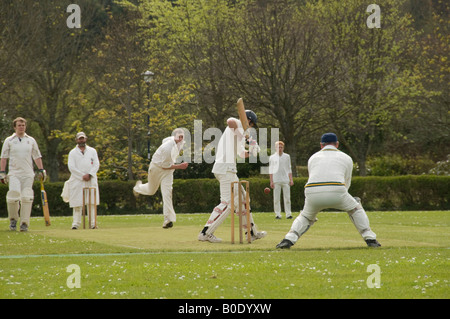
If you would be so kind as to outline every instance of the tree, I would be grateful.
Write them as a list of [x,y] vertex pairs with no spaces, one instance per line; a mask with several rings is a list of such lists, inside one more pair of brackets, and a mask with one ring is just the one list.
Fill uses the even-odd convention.
[[425,93],[420,81],[420,75],[417,68],[418,49],[414,44],[416,34],[411,25],[412,19],[400,11],[403,2],[388,0],[379,2],[381,9],[381,28],[370,28],[365,24],[369,14],[365,12],[367,5],[355,0],[344,0],[318,4],[320,20],[325,21],[323,25],[331,36],[328,50],[334,54],[335,63],[329,71],[337,81],[333,81],[329,93],[323,101],[327,106],[330,127],[338,133],[340,142],[358,164],[361,176],[366,174],[366,161],[368,156],[381,148],[389,137],[399,133],[392,124],[408,110],[418,106],[417,100]]
[[421,76],[420,78],[421,82],[428,93],[420,102],[420,107],[410,111],[404,123],[399,123],[404,133],[404,138],[398,143],[401,148],[407,152],[427,154],[431,156],[436,160],[444,160],[449,153],[447,145],[450,134],[450,113],[449,115],[450,103],[448,84],[450,81],[450,23],[448,19],[448,15],[450,11],[450,6],[448,2],[442,1],[436,1],[435,7],[432,13],[432,17],[429,22],[425,27],[426,31],[417,40],[416,46],[421,48],[419,69]]
[[[191,114],[182,114],[186,111],[180,107],[190,96],[190,91],[186,86],[174,87],[166,84],[170,79],[170,74],[158,68],[154,58],[154,53],[145,46],[145,39],[142,35],[141,14],[132,3],[125,1],[117,2],[121,9],[120,15],[114,15],[110,12],[111,21],[107,30],[104,41],[93,49],[96,58],[90,66],[92,73],[92,83],[103,106],[94,113],[89,125],[90,129],[96,140],[97,145],[101,150],[102,166],[98,175],[105,178],[115,178],[131,180],[141,179],[146,175],[148,162],[146,148],[147,137],[150,139],[153,152],[159,146],[162,139],[168,135],[178,126],[186,126],[187,119],[192,119]],[[143,75],[146,70],[154,70],[155,78],[149,88],[145,86]],[[152,135],[147,136],[148,130]]]
[[3,20],[6,26],[2,33],[2,38],[7,40],[8,52],[14,51],[11,67],[12,73],[17,75],[13,84],[8,85],[7,93],[1,96],[6,100],[4,106],[9,109],[14,116],[20,115],[28,119],[33,128],[37,127],[41,141],[40,145],[45,165],[52,181],[58,180],[59,164],[61,158],[60,145],[62,140],[59,134],[67,129],[69,115],[77,111],[79,97],[87,88],[85,84],[77,74],[80,63],[86,56],[86,50],[92,43],[97,35],[93,24],[99,13],[99,4],[93,0],[84,0],[78,2],[83,11],[82,29],[69,29],[66,24],[67,15],[65,7],[55,0],[40,2],[26,1],[10,1],[2,2],[2,12],[6,15]]
[[180,81],[191,87],[195,93],[195,100],[189,102],[196,108],[198,116],[214,127],[222,127],[227,117],[231,114],[235,115],[234,105],[238,99],[224,75],[225,63],[223,59],[223,48],[218,38],[223,36],[224,29],[229,29],[233,16],[233,6],[228,5],[228,1],[220,0],[181,0],[174,3],[163,0],[143,1],[140,10],[143,16],[143,24],[149,26],[144,32],[149,50],[157,58],[159,69],[171,69]]
[[242,5],[235,18],[234,27],[223,31],[230,33],[222,38],[223,55],[227,63],[227,78],[240,93],[248,105],[261,115],[262,120],[279,128],[287,150],[291,155],[292,166],[296,168],[297,160],[298,146],[302,138],[321,127],[322,112],[319,101],[331,79],[328,72],[332,55],[324,48],[329,38],[320,26],[322,22],[314,18],[312,8],[298,5],[295,1],[283,0],[265,1],[251,1]]

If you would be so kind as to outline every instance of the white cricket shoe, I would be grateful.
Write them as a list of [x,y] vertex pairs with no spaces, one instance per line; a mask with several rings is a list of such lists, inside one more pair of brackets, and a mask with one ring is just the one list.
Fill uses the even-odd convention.
[[20,232],[27,232],[28,230],[28,225],[26,223],[22,223],[20,226]]
[[16,231],[17,229],[17,221],[13,219],[12,220],[11,218],[10,223],[9,229],[12,231]]
[[136,198],[137,196],[138,198],[139,194],[136,190],[142,183],[142,181],[138,180],[135,185],[133,189],[133,193]]
[[201,241],[208,241],[212,243],[218,243],[222,242],[222,239],[215,237],[213,234],[207,235],[201,232],[200,232],[198,236],[198,240]]
[[262,238],[266,237],[267,233],[266,231],[259,231],[261,232],[256,232],[256,234],[252,235],[251,238],[252,242],[258,239],[262,239]]

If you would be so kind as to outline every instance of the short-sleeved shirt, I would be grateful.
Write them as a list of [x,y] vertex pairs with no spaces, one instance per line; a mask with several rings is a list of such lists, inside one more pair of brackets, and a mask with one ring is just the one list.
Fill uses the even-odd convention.
[[289,183],[290,181],[289,174],[292,173],[291,162],[289,154],[283,153],[281,156],[277,152],[269,157],[269,173],[273,175],[273,183]]
[[[215,162],[211,173],[218,174],[227,174],[225,173],[230,172],[237,173],[237,168],[236,163],[237,155],[240,155],[241,157],[245,156],[245,141],[243,137],[239,137],[235,134],[234,130],[227,126],[222,135],[216,149],[216,153]],[[243,133],[243,128],[242,124],[239,119],[233,118],[229,118],[237,121],[237,130],[241,130]]]
[[160,146],[156,151],[153,156],[151,162],[159,167],[164,168],[169,168],[175,163],[178,156],[183,146],[184,141],[178,144],[175,141],[174,135],[169,137],[165,138]]
[[8,175],[13,176],[34,177],[33,159],[34,160],[42,157],[38,145],[34,138],[26,134],[21,139],[14,133],[13,135],[5,139],[2,147],[1,158],[9,158]]

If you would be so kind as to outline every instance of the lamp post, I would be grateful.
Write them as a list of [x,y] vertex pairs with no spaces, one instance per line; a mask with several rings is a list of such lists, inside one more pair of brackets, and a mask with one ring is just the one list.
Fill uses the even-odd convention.
[[150,128],[150,93],[149,88],[154,76],[153,72],[147,70],[147,71],[142,74],[145,82],[147,85],[147,98],[148,102],[147,107],[148,111],[147,120],[147,130],[148,128],[147,135],[147,158],[149,162],[151,157],[150,152],[150,133],[151,135]]

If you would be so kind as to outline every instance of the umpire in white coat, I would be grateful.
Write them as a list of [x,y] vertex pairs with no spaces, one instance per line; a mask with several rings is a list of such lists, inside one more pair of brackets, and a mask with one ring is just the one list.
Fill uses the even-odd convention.
[[352,197],[348,192],[351,182],[353,162],[350,156],[338,150],[339,143],[337,137],[334,133],[327,133],[321,136],[321,150],[310,157],[308,164],[309,179],[305,187],[305,203],[303,209],[298,217],[294,221],[290,230],[285,237],[276,247],[283,249],[289,248],[296,243],[299,238],[314,224],[317,214],[324,209],[331,208],[346,211],[354,225],[369,247],[376,247],[381,246],[376,239],[376,234],[371,230],[368,217],[360,202],[359,198]]
[[[69,205],[73,210],[73,218],[72,229],[77,229],[80,227],[81,221],[83,198],[83,187],[96,187],[96,205],[100,203],[97,175],[100,166],[97,151],[93,148],[87,145],[86,146],[87,136],[83,131],[76,134],[76,140],[77,146],[70,151],[68,158],[68,168],[71,174],[70,178],[66,183],[65,187],[68,192]],[[95,218],[91,218],[91,223],[90,228],[96,228]],[[92,204],[88,211],[94,211],[95,207]]]

